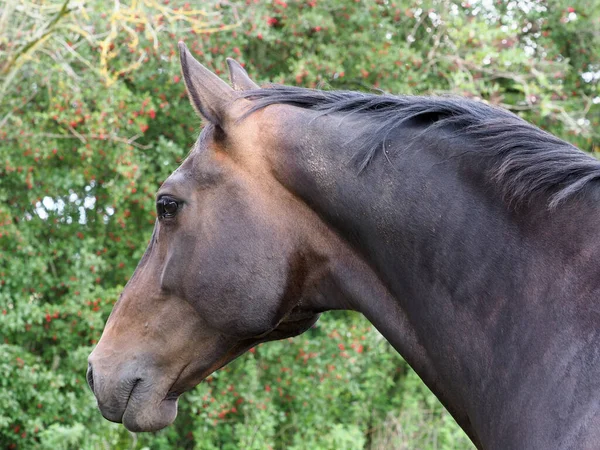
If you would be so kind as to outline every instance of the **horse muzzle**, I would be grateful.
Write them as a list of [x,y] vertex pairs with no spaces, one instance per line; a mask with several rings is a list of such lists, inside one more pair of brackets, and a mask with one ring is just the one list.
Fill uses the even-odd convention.
[[93,353],[89,359],[87,378],[88,383],[97,400],[98,407],[103,416],[110,421],[123,424],[127,429],[134,432],[147,431],[157,431],[169,425],[175,420],[177,413],[177,396],[169,392],[169,385],[163,387],[160,381],[156,382],[150,371],[143,371],[117,366],[117,370],[106,370],[103,364],[96,362]]

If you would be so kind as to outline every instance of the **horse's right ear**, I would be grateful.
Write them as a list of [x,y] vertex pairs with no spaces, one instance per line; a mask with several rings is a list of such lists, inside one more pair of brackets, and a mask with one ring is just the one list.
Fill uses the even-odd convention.
[[235,60],[231,58],[227,58],[227,62],[229,70],[230,80],[233,87],[235,91],[254,89],[259,89],[259,86],[251,79],[246,71],[242,66],[242,65]]
[[225,121],[227,117],[227,111],[234,99],[234,90],[226,83],[196,60],[189,51],[187,47],[183,42],[179,42],[180,59],[183,77],[191,103],[195,110],[204,118],[216,125],[223,127]]

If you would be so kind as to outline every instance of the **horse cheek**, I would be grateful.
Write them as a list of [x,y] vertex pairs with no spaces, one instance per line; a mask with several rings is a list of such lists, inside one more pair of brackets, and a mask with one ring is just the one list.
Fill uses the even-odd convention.
[[286,259],[284,250],[255,244],[267,236],[246,236],[237,240],[240,245],[232,246],[230,240],[225,239],[220,245],[229,246],[226,251],[217,251],[218,245],[214,248],[204,247],[199,256],[200,261],[211,261],[211,264],[199,264],[195,270],[196,276],[185,283],[188,290],[186,296],[203,318],[207,320],[210,326],[224,333],[244,338],[256,336],[269,331],[276,325],[280,299],[285,288],[286,270]]

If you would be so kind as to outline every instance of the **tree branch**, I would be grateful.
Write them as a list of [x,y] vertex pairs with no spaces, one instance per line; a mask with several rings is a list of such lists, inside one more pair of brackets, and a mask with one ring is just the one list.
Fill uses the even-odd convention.
[[26,54],[29,50],[45,39],[52,31],[52,29],[58,22],[62,18],[71,12],[72,10],[68,9],[69,0],[65,0],[61,8],[54,18],[53,17],[47,25],[40,30],[40,34],[28,42],[19,50],[18,50],[5,66],[2,71],[5,75],[15,65],[19,58]]
[[[145,145],[135,142],[141,135],[135,135],[130,138],[124,138],[119,136],[113,135],[87,134],[82,134],[75,132],[75,134],[68,135],[66,134],[49,133],[27,134],[20,135],[19,137],[38,138],[65,139],[77,139],[84,143],[88,140],[107,140],[130,145],[137,148],[146,150],[151,148],[151,145]],[[5,138],[8,140],[17,140],[15,136],[10,138]],[[71,132],[75,131],[69,127]]]

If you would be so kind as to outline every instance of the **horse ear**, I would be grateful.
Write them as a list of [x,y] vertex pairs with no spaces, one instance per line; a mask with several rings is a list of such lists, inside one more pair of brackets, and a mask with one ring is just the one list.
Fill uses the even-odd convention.
[[230,81],[233,86],[234,90],[238,91],[243,90],[258,89],[259,87],[255,82],[251,80],[246,71],[237,61],[231,58],[227,58],[227,62],[229,70]]
[[180,60],[183,76],[189,97],[192,105],[199,114],[212,123],[216,125],[222,126],[226,118],[227,109],[234,99],[234,90],[226,83],[196,60],[189,51],[187,47],[183,42],[179,42]]

